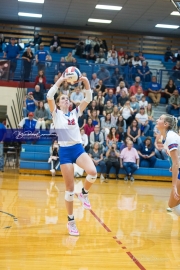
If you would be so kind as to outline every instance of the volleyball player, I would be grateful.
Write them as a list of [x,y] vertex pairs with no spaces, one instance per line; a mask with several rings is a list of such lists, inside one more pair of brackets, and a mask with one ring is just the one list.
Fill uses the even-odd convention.
[[157,128],[160,132],[163,137],[164,141],[164,147],[168,154],[170,158],[170,162],[172,165],[170,169],[172,172],[172,188],[169,200],[169,206],[174,213],[179,216],[180,216],[180,136],[176,133],[177,129],[177,118],[173,116],[169,115],[161,115],[159,119],[157,121]]
[[81,102],[79,106],[70,112],[69,111],[69,107],[70,103],[67,95],[62,95],[57,98],[55,104],[54,100],[54,96],[58,89],[65,79],[61,76],[48,92],[47,97],[49,106],[52,113],[54,126],[58,135],[58,144],[60,145],[59,154],[60,162],[61,166],[61,170],[65,183],[65,202],[68,215],[68,220],[67,227],[70,235],[79,235],[79,233],[74,220],[73,209],[74,187],[74,174],[73,163],[75,163],[80,167],[85,170],[87,174],[82,191],[78,196],[82,203],[85,209],[92,209],[88,197],[88,193],[90,188],[92,184],[96,181],[97,175],[96,169],[91,159],[88,155],[84,150],[82,143],[81,136],[78,124],[78,118],[83,112],[92,100],[92,93],[90,87],[89,80],[85,77],[81,77],[80,81],[83,81],[86,91],[86,95],[85,99]]

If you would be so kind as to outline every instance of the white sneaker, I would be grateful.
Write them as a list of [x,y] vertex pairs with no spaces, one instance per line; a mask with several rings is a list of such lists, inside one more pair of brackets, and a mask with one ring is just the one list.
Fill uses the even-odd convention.
[[102,180],[104,180],[105,179],[102,173],[100,176],[101,181]]
[[70,235],[75,236],[79,236],[79,232],[77,228],[74,220],[70,221],[68,221],[67,226],[68,230]]
[[53,169],[49,171],[52,173],[55,173],[55,169]]
[[89,201],[88,194],[83,194],[82,193],[78,194],[79,201],[80,200],[82,203],[84,208],[90,210],[91,208],[90,202]]
[[172,212],[172,209],[169,207],[168,207],[165,209],[169,212]]

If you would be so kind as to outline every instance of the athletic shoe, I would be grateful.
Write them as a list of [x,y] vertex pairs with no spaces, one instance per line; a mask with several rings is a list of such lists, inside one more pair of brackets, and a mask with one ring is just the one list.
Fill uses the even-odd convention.
[[130,181],[134,182],[134,177],[132,175],[130,178]]
[[169,207],[168,207],[165,209],[169,212],[172,212],[172,209]]
[[77,228],[74,220],[72,220],[68,222],[67,225],[68,230],[70,235],[75,236],[79,236],[79,232]]
[[125,176],[124,179],[125,182],[129,181],[128,180],[128,176]]
[[88,194],[83,194],[82,193],[78,194],[79,201],[80,200],[82,203],[84,208],[90,210],[91,208],[91,206],[88,198]]
[[53,169],[49,171],[52,173],[55,173],[55,170]]
[[100,176],[100,180],[104,180],[104,177],[102,173]]

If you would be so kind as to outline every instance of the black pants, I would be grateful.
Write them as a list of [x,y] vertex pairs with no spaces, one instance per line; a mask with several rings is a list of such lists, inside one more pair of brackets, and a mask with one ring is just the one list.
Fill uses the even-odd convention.
[[31,72],[31,68],[32,64],[30,60],[30,62],[26,60],[24,60],[23,63],[23,77],[24,75],[23,79],[25,80],[29,80],[30,74]]
[[51,169],[53,169],[57,170],[60,162],[59,163],[59,158],[56,160],[52,160],[51,163]]
[[127,119],[125,119],[127,126],[130,126],[133,120],[133,117],[131,116]]
[[108,175],[112,166],[113,167],[116,169],[116,174],[118,174],[119,173],[120,165],[118,161],[106,161],[107,173]]

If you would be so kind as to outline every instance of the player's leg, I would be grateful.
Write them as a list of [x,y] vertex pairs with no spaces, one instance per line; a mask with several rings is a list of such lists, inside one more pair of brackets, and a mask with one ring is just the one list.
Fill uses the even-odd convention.
[[[180,200],[177,200],[174,195],[175,195],[174,189],[173,191],[172,189],[170,196],[168,204],[170,208],[176,207],[176,206],[180,204]],[[177,183],[177,193],[180,194],[180,180],[178,180]]]
[[65,194],[65,203],[68,215],[68,223],[67,225],[69,232],[70,235],[79,235],[79,233],[76,227],[74,219],[73,210],[74,189],[74,169],[73,164],[69,163],[67,164],[62,164],[61,166],[61,170],[62,174],[65,184],[66,189]]

